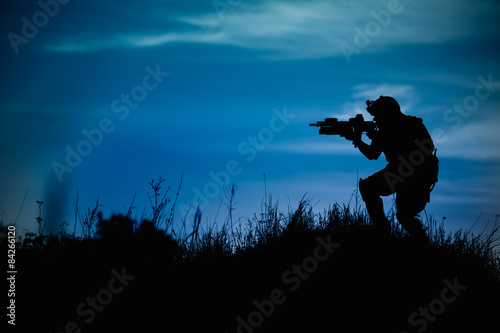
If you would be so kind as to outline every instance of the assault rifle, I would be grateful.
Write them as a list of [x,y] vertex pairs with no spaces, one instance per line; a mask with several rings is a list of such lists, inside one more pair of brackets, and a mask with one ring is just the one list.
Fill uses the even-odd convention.
[[340,121],[336,118],[327,118],[323,121],[319,121],[316,123],[312,123],[308,126],[313,126],[320,127],[319,134],[330,135],[339,135],[342,137],[353,138],[355,134],[366,133],[369,137],[377,131],[377,125],[372,121],[365,121],[362,114],[359,114],[355,116],[357,117],[351,118],[347,121]]

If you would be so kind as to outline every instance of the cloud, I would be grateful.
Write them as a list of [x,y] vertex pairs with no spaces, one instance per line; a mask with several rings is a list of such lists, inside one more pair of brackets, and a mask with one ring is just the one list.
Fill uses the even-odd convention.
[[[455,158],[465,160],[488,162],[500,162],[500,151],[497,146],[500,141],[500,132],[497,127],[500,122],[500,117],[494,110],[499,110],[499,104],[494,102],[484,106],[481,114],[475,114],[461,120],[457,129],[452,127],[458,123],[448,124],[440,129],[444,132],[433,137],[438,151],[438,158]],[[381,95],[387,95],[395,97],[399,102],[404,113],[412,115],[412,109],[419,101],[415,87],[411,85],[382,83],[378,84],[367,84],[363,83],[352,87],[351,100],[341,104],[337,111],[326,110],[312,111],[320,117],[335,117],[341,120],[347,120],[357,114],[363,114],[366,120],[371,120],[365,109],[365,100],[376,98]],[[293,140],[276,143],[269,146],[269,150],[289,153],[323,155],[333,154],[342,155],[355,155],[359,153],[347,142],[320,142],[305,140]],[[426,115],[440,118],[445,109],[441,107],[428,107],[432,111],[426,110]],[[436,129],[436,125],[425,116],[424,123],[433,123],[435,127],[427,127],[431,135]],[[418,108],[418,117],[422,114],[422,109]],[[369,139],[364,141],[370,143]]]
[[414,87],[410,85],[396,84],[380,83],[382,84],[360,84],[353,87],[354,92],[352,95],[353,98],[358,99],[375,99],[382,95],[387,96],[392,96],[398,99],[410,99],[414,98],[415,94]]
[[492,5],[487,2],[483,3],[442,1],[431,3],[401,1],[398,14],[392,14],[382,25],[374,18],[383,11],[387,12],[387,1],[370,2],[368,7],[366,3],[317,0],[305,3],[298,1],[262,1],[249,3],[243,2],[236,4],[220,16],[213,7],[209,10],[193,12],[187,9],[181,12],[177,11],[164,15],[162,24],[158,24],[158,16],[154,19],[155,24],[147,25],[151,18],[151,8],[136,9],[135,21],[139,21],[137,31],[131,30],[125,19],[114,30],[99,34],[83,31],[78,34],[65,37],[58,42],[47,45],[44,50],[55,52],[89,52],[107,49],[156,47],[176,43],[186,43],[233,46],[251,50],[264,52],[269,58],[310,59],[344,55],[339,43],[344,42],[355,46],[355,28],[365,29],[369,21],[380,27],[379,32],[370,38],[368,46],[362,48],[361,52],[379,52],[390,46],[410,44],[440,43],[474,35],[495,33],[485,25],[472,24],[478,16],[483,15],[486,22],[492,15]]
[[398,101],[404,113],[411,111],[412,107],[418,102],[415,86],[403,84],[379,83],[381,84],[363,84],[355,85],[352,89],[351,100],[343,103],[340,107],[340,111],[328,115],[331,117],[335,117],[344,120],[353,117],[357,114],[362,114],[367,117],[369,117],[368,112],[367,114],[365,100],[374,100],[381,96],[392,96]]
[[500,150],[497,148],[500,141],[500,133],[498,130],[498,121],[493,121],[492,118],[479,121],[464,123],[461,127],[456,130],[452,129],[445,131],[445,139],[442,143],[437,143],[439,157],[443,157],[485,161],[495,161],[500,162]]
[[298,142],[296,141],[290,141],[275,143],[266,148],[267,150],[275,152],[281,152],[297,154],[318,155],[359,155],[359,152],[352,148],[352,144],[343,141],[339,143],[330,141],[326,142],[310,141],[302,140]]

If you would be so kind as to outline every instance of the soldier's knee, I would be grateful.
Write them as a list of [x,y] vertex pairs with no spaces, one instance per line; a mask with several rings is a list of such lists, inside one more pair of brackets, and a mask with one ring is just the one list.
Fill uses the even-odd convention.
[[360,178],[359,183],[359,191],[364,201],[365,201],[371,197],[373,197],[375,194],[372,187],[370,185],[367,181]]
[[407,221],[407,220],[412,217],[410,217],[409,214],[403,212],[398,209],[397,213],[396,211],[396,216],[399,221],[404,220],[402,221]]
[[398,220],[401,224],[420,224],[420,220],[413,214],[409,212],[403,211],[398,211],[396,214],[396,216]]
[[358,185],[359,191],[362,197],[363,199],[365,194],[365,190],[366,192],[365,187],[364,180],[361,178],[360,177]]

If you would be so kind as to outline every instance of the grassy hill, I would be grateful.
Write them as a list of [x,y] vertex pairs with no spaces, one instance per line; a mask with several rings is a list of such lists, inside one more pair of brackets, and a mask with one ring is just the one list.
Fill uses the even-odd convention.
[[80,238],[64,233],[17,245],[16,328],[41,332],[107,332],[111,331],[172,332],[375,332],[486,332],[497,326],[500,300],[500,264],[494,246],[497,223],[491,233],[477,236],[461,231],[454,234],[445,234],[443,226],[429,225],[430,244],[415,243],[393,222],[391,237],[379,237],[373,231],[365,212],[355,211],[336,205],[320,214],[314,213],[308,202],[303,201],[293,213],[280,214],[276,206],[266,205],[263,213],[243,223],[228,218],[225,224],[202,230],[200,211],[195,216],[192,232],[172,233],[171,229],[160,229],[156,220],[138,223],[123,215],[116,215],[106,220],[97,214],[97,233]]

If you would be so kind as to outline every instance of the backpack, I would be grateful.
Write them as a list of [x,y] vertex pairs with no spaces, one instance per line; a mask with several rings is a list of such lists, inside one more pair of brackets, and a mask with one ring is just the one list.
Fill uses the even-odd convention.
[[429,156],[429,160],[425,163],[425,174],[426,174],[429,187],[427,202],[430,202],[430,194],[434,188],[436,183],[438,182],[439,168],[439,160],[436,155],[437,153],[437,149],[435,149],[433,154]]

